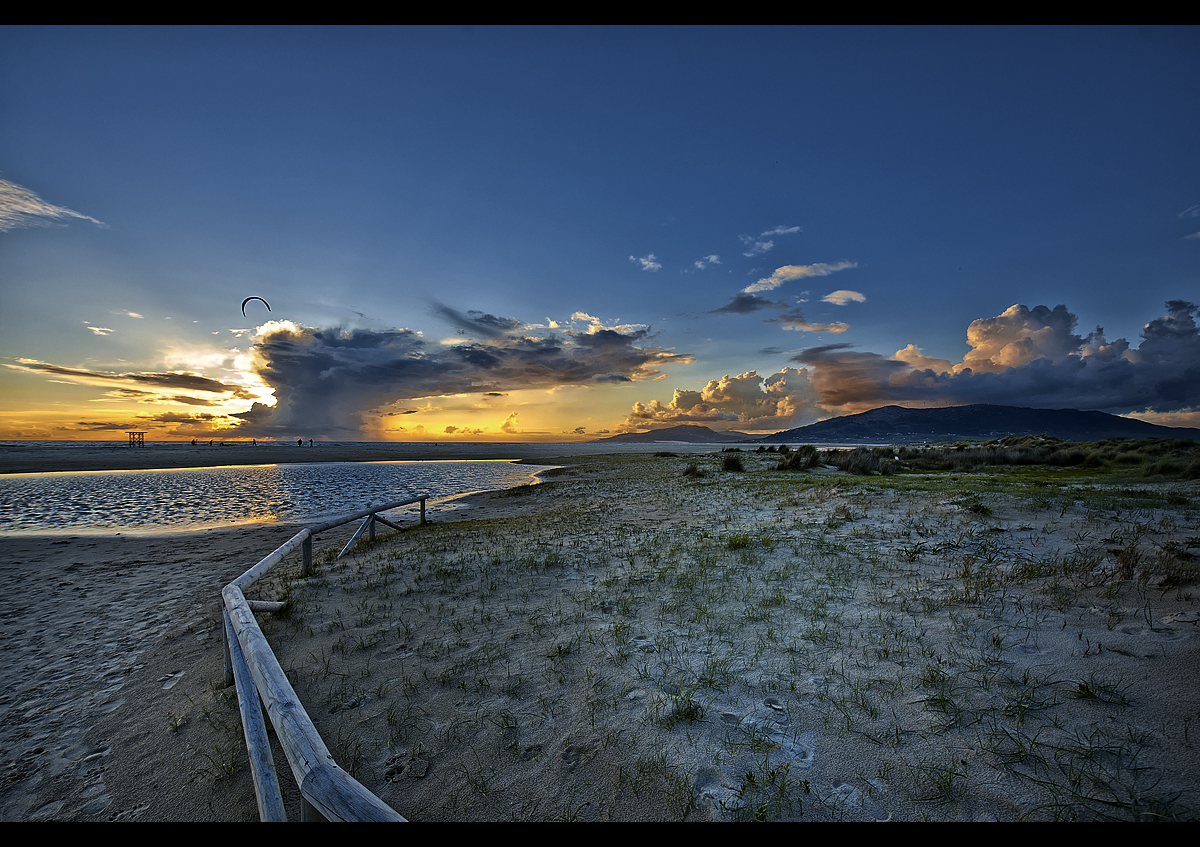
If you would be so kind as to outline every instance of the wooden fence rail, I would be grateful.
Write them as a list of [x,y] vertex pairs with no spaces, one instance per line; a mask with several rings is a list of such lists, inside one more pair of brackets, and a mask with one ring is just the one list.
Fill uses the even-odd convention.
[[361,519],[362,524],[338,556],[345,555],[366,531],[373,540],[376,521],[400,531],[401,527],[377,513],[420,503],[420,523],[426,523],[426,496],[403,501],[381,504],[304,529],[223,588],[226,684],[236,686],[260,816],[263,821],[286,821],[279,784],[259,703],[261,699],[302,795],[302,820],[318,820],[317,813],[330,821],[402,821],[406,820],[338,766],[309,718],[258,625],[253,612],[279,611],[284,604],[272,601],[247,600],[244,593],[291,552],[302,550],[304,575],[312,574],[312,539],[321,532]]

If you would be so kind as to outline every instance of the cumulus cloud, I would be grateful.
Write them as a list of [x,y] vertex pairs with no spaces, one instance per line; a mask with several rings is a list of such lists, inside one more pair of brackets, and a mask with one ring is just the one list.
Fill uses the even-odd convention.
[[846,260],[834,263],[817,263],[810,265],[788,265],[776,269],[771,276],[759,280],[743,289],[743,293],[756,293],[762,291],[774,290],[790,280],[807,277],[828,275],[845,269],[857,267],[857,263]]
[[[572,331],[579,331],[579,323],[585,324],[583,331],[592,334],[603,331],[613,331],[618,333],[627,334],[643,330],[648,327],[644,324],[623,324],[619,320],[608,323],[597,317],[581,311],[571,314],[570,323]],[[556,323],[552,328],[562,329],[564,328]]]
[[[245,431],[266,434],[297,431],[318,432],[329,435],[362,431],[366,414],[391,402],[427,397],[460,394],[493,394],[520,389],[597,384],[653,378],[662,364],[691,362],[688,356],[654,347],[646,329],[621,332],[589,323],[586,330],[536,335],[518,331],[451,346],[427,345],[418,334],[408,329],[380,330],[306,327],[283,320],[262,326],[252,349],[255,373],[275,392],[275,407],[257,403],[241,415]],[[472,318],[476,327],[526,326],[517,320],[488,317],[493,319]]]
[[1134,348],[1124,339],[1106,340],[1101,326],[1084,336],[1075,333],[1077,318],[1064,305],[1053,307],[1015,305],[997,317],[975,320],[968,328],[967,339],[972,348],[959,364],[926,356],[913,344],[890,356],[850,350],[848,345],[828,345],[804,350],[792,360],[811,369],[811,380],[825,409],[841,413],[855,412],[891,403],[906,405],[987,403],[1045,408],[1076,408],[1121,414],[1135,412],[1165,413],[1200,406],[1200,333],[1196,322],[1197,306],[1185,300],[1168,300],[1165,315],[1144,325],[1140,347]]
[[998,371],[1021,366],[1042,358],[1058,362],[1079,349],[1083,339],[1073,333],[1077,318],[1061,304],[1051,309],[1039,305],[1032,309],[1016,304],[997,317],[974,320],[967,329],[967,343],[973,348],[956,368],[956,372],[970,369],[978,373]]
[[101,221],[75,211],[48,203],[31,190],[6,180],[0,179],[0,231],[6,231],[20,227],[45,226],[54,222],[72,218],[89,221],[101,227],[106,226]]
[[652,253],[640,258],[630,255],[629,260],[634,263],[639,265],[643,271],[659,271],[662,267],[661,263],[657,262],[655,254]]
[[836,290],[821,298],[823,302],[841,306],[851,302],[866,302],[866,297],[862,293],[850,290]]
[[941,359],[925,355],[922,349],[911,343],[895,353],[893,358],[903,362],[918,370],[931,370],[937,373],[949,373],[953,367],[952,363],[947,359]]
[[695,267],[702,270],[714,264],[721,264],[720,259],[718,255],[712,254],[694,262]]
[[774,430],[799,426],[816,420],[819,410],[816,405],[818,398],[810,383],[808,373],[801,369],[785,368],[765,379],[754,371],[709,381],[700,391],[675,389],[672,399],[667,405],[655,400],[648,403],[636,403],[621,429],[628,430],[677,425],[681,423],[701,423],[717,429],[741,429]]

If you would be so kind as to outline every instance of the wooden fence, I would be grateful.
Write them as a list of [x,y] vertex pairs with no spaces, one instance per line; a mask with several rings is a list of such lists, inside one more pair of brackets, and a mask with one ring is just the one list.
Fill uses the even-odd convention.
[[361,519],[359,528],[337,557],[347,554],[365,533],[373,540],[376,522],[401,531],[401,527],[378,513],[419,503],[421,524],[426,522],[426,496],[399,502],[381,504],[304,529],[223,588],[226,684],[235,684],[261,821],[286,821],[286,815],[260,703],[264,705],[302,796],[301,820],[358,821],[402,821],[406,820],[337,765],[304,709],[256,621],[253,613],[279,611],[285,605],[279,602],[246,600],[245,592],[291,552],[302,550],[304,576],[312,573],[312,539],[319,533]]

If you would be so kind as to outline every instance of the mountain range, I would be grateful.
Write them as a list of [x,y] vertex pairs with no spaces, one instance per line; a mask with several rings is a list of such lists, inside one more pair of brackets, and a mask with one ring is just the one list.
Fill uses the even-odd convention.
[[859,414],[843,416],[759,438],[738,432],[716,432],[704,426],[684,425],[646,432],[618,435],[601,441],[621,443],[649,443],[670,441],[693,443],[912,443],[991,439],[1010,435],[1043,434],[1071,441],[1089,441],[1113,438],[1169,438],[1200,441],[1200,429],[1161,426],[1097,411],[1083,411],[1071,409],[1039,409],[981,404],[927,409],[912,409],[895,406],[880,407]]

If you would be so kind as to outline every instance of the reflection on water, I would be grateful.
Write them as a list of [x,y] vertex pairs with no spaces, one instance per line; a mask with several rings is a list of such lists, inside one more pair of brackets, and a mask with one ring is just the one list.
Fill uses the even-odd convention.
[[178,531],[203,529],[252,522],[307,522],[355,511],[375,503],[424,495],[440,498],[478,490],[504,488],[526,483],[540,467],[493,460],[473,461],[334,463],[246,466],[169,470],[84,472],[0,475],[0,532]]

